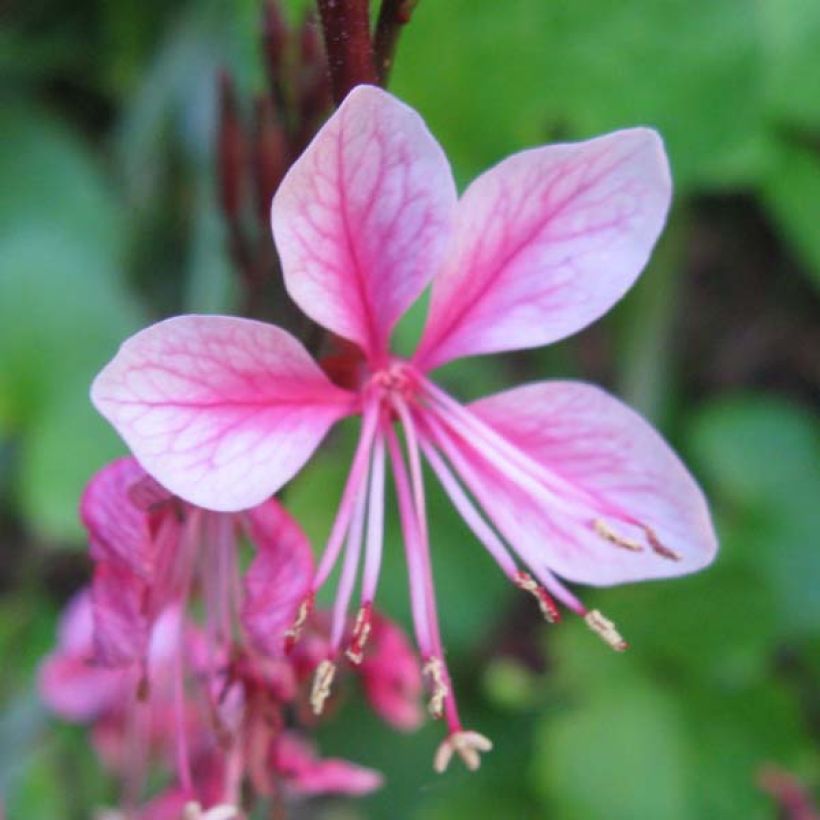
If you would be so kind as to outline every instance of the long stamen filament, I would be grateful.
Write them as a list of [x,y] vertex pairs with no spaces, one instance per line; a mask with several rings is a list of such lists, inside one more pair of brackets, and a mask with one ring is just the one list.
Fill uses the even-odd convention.
[[509,579],[515,581],[518,570],[506,547],[494,530],[490,527],[472,503],[443,459],[430,443],[423,436],[420,441],[421,449],[454,506],[475,536],[487,549]]
[[377,427],[379,412],[378,403],[371,403],[365,408],[362,429],[359,440],[337,514],[326,547],[315,576],[313,588],[318,589],[330,574],[340,553],[354,510],[360,487],[367,471],[370,453]]

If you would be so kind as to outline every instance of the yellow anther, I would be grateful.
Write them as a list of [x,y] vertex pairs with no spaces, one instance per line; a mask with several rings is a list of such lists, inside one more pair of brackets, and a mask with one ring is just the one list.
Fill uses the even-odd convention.
[[326,699],[329,697],[333,680],[336,672],[336,666],[332,661],[325,659],[317,666],[314,676],[310,699],[310,701],[314,714],[319,715],[322,713]]
[[435,657],[430,657],[426,662],[423,668],[423,674],[430,677],[432,684],[432,693],[428,706],[428,710],[431,716],[435,719],[439,719],[443,716],[444,706],[444,702],[449,693],[448,687],[444,679],[443,665],[440,659]]
[[628,645],[618,631],[613,622],[609,620],[598,610],[591,610],[585,616],[585,620],[590,629],[596,633],[608,644],[617,651],[623,651],[627,649]]
[[643,545],[632,539],[620,535],[614,531],[601,519],[596,519],[593,523],[593,527],[596,533],[609,542],[619,547],[632,551],[638,552],[644,549]]

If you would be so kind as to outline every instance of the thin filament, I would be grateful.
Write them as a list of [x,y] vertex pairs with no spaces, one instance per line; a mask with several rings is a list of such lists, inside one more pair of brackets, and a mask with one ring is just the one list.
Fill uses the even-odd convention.
[[327,544],[314,580],[314,589],[318,589],[331,573],[341,550],[354,510],[360,487],[367,471],[371,449],[377,428],[379,408],[377,403],[371,403],[365,408],[361,433],[336,517]]
[[444,460],[430,443],[423,436],[420,440],[421,449],[457,511],[478,540],[485,546],[505,574],[513,581],[518,569],[508,550],[497,534],[486,522],[462,488]]
[[334,606],[331,634],[331,648],[334,653],[338,650],[343,636],[348,608],[354,585],[361,554],[366,506],[368,491],[366,475],[360,484],[355,506],[348,534],[344,561]]
[[364,603],[371,603],[374,599],[380,568],[383,549],[384,531],[385,461],[385,447],[383,435],[379,432],[374,443],[371,467],[370,490],[368,502],[367,543],[362,586],[362,599]]

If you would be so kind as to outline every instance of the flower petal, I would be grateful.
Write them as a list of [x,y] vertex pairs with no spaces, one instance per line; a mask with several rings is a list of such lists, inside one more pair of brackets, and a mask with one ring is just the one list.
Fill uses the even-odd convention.
[[137,487],[146,477],[146,473],[133,458],[123,457],[112,462],[98,471],[87,484],[80,503],[80,516],[89,533],[91,553],[95,561],[110,560],[121,562],[134,572],[144,577],[150,576],[155,569],[156,549],[151,534],[148,515],[133,502],[132,488]]
[[400,627],[381,615],[374,615],[367,653],[358,669],[362,677],[366,696],[372,708],[386,721],[398,729],[408,731],[418,728],[423,718],[420,702],[422,691],[422,680],[419,662],[406,636]]
[[429,369],[461,356],[538,346],[566,337],[600,317],[630,288],[644,266],[663,225],[671,196],[669,169],[660,137],[650,129],[639,128],[618,132],[585,142],[542,147],[515,154],[472,182],[459,204],[454,251],[442,272],[434,281],[429,319],[415,362]]
[[92,584],[95,660],[105,667],[121,667],[146,658],[148,646],[150,625],[145,609],[146,586],[138,576],[113,562],[101,562],[96,565]]
[[[601,389],[578,382],[542,382],[528,385],[479,400],[469,407],[472,412],[544,468],[600,502],[604,509],[625,511],[631,518],[650,528],[664,548],[673,552],[678,560],[658,554],[647,541],[645,530],[605,516],[600,507],[590,507],[587,522],[575,522],[493,473],[486,465],[478,471],[485,500],[504,523],[501,529],[514,547],[523,545],[544,557],[544,566],[569,580],[597,585],[608,585],[627,581],[679,575],[698,570],[711,562],[718,548],[706,500],[694,479],[659,434],[639,415]],[[589,525],[602,515],[612,530],[643,545],[641,551],[626,550],[603,537]]]
[[127,681],[122,671],[93,666],[93,620],[90,592],[86,589],[76,595],[69,603],[60,621],[58,648],[44,659],[38,671],[38,691],[43,702],[54,712],[70,722],[89,722],[121,702],[127,686]]
[[364,795],[373,791],[382,785],[383,779],[379,772],[339,759],[322,759],[317,757],[312,746],[291,732],[283,732],[275,739],[271,749],[272,766],[283,778],[294,793],[303,795],[332,794]]
[[259,647],[274,658],[283,653],[285,631],[293,624],[299,606],[307,594],[313,575],[313,558],[308,539],[292,516],[274,499],[247,512],[250,536],[258,551],[244,578],[245,593],[241,617],[243,624]]
[[171,492],[196,505],[218,511],[232,511],[256,505],[277,490],[299,470],[334,422],[352,410],[354,396],[332,385],[296,339],[276,326],[250,320],[219,316],[180,316],[156,324],[128,339],[92,385],[92,401],[125,440],[142,466]]
[[385,356],[390,331],[398,318],[419,295],[441,263],[450,236],[457,195],[447,159],[417,113],[386,92],[370,85],[356,87],[289,171],[275,195],[272,208],[272,226],[289,293],[305,313],[326,328],[358,344],[373,360]]

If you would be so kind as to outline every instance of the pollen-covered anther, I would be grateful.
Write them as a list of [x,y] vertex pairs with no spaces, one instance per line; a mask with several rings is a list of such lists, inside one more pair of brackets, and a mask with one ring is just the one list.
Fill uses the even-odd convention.
[[323,712],[325,702],[330,694],[332,684],[336,670],[336,666],[332,661],[325,659],[317,666],[314,676],[310,699],[311,706],[314,714],[319,715]]
[[346,651],[346,655],[352,664],[359,665],[363,660],[365,647],[371,631],[372,606],[367,603],[362,606],[357,614],[353,629],[350,643]]
[[301,635],[302,630],[313,608],[315,599],[315,595],[311,592],[302,602],[299,606],[296,617],[292,625],[284,634],[284,647],[285,653],[290,653]]
[[533,577],[525,572],[521,571],[515,574],[514,580],[515,584],[521,589],[532,594],[536,599],[540,609],[546,621],[550,623],[557,623],[561,618],[559,609],[556,604],[543,587],[535,581]]
[[480,754],[492,750],[492,742],[487,738],[479,733],[472,731],[457,731],[446,738],[440,745],[436,752],[433,763],[434,769],[437,773],[443,773],[447,768],[454,754],[458,754],[468,769],[475,772],[480,766],[481,761]]
[[423,674],[429,677],[431,682],[431,695],[427,710],[434,719],[439,719],[443,716],[444,706],[444,702],[449,693],[449,689],[444,677],[443,665],[440,659],[436,657],[430,657],[426,662],[423,668]]
[[630,551],[637,552],[643,551],[644,547],[638,541],[628,538],[617,533],[613,530],[601,519],[596,519],[593,523],[593,528],[598,535],[614,545]]
[[673,550],[669,548],[662,543],[653,529],[646,525],[641,525],[651,549],[658,555],[663,558],[674,561],[681,561],[681,555]]
[[608,644],[617,651],[624,651],[628,648],[628,644],[619,633],[613,622],[608,619],[598,610],[591,610],[583,617],[590,629],[596,633]]

